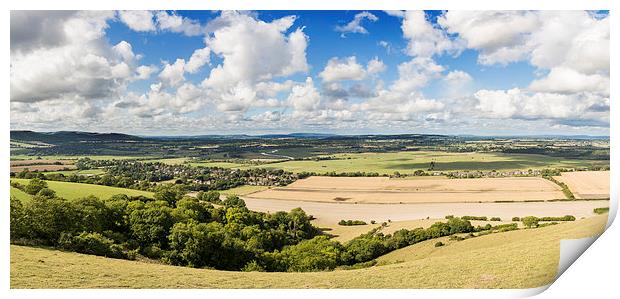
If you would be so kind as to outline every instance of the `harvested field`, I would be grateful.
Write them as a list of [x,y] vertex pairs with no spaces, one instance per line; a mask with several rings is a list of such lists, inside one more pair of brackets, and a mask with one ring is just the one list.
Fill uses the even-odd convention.
[[562,176],[555,176],[554,178],[566,184],[573,193],[577,199],[586,199],[609,198],[610,194],[610,171],[579,171],[577,172],[565,172],[560,175]]
[[35,165],[49,165],[58,164],[67,165],[72,164],[75,162],[72,160],[68,160],[46,159],[31,159],[29,160],[16,160],[10,161],[10,166],[12,167],[16,166]]
[[285,187],[275,188],[251,194],[248,198],[323,202],[366,203],[428,203],[451,202],[479,202],[551,200],[565,198],[559,186],[545,179],[534,177],[459,179],[433,178],[417,179],[393,179],[386,177],[331,177],[313,176],[295,182]]
[[593,208],[608,207],[609,200],[583,201],[531,202],[507,203],[430,203],[408,204],[357,204],[314,202],[286,200],[262,199],[244,196],[245,202],[249,209],[264,212],[288,211],[294,208],[300,207],[310,215],[315,216],[319,222],[336,223],[343,219],[362,220],[368,222],[372,220],[379,222],[390,220],[395,221],[415,220],[428,218],[443,218],[447,215],[462,216],[466,215],[496,217],[508,220],[513,217],[534,216],[540,217],[547,216],[557,216],[572,215],[578,218],[594,216]]

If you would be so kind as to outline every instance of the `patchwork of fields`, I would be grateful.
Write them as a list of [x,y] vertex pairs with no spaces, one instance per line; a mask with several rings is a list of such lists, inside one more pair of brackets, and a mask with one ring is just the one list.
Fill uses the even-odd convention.
[[[130,189],[106,186],[87,184],[66,182],[54,181],[46,181],[50,189],[54,190],[59,197],[69,199],[73,199],[93,195],[102,199],[108,198],[117,194],[125,194],[129,196],[143,196],[152,197],[153,193],[145,191]],[[11,179],[12,183],[14,181],[24,185],[28,184],[29,180],[27,179]],[[22,196],[21,194],[14,194],[14,192],[21,191],[11,187],[11,195]]]
[[285,187],[274,188],[251,194],[246,198],[255,199],[276,199],[302,201],[356,203],[420,203],[457,202],[481,202],[549,200],[565,199],[560,187],[552,182],[541,178],[535,177],[491,178],[467,179],[426,178],[420,179],[393,179],[386,177],[328,177],[315,176],[299,180]]

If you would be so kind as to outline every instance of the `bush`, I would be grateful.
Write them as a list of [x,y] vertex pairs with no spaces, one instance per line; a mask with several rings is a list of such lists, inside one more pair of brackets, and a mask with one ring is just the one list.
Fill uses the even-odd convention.
[[485,216],[462,216],[461,219],[466,220],[473,220],[486,221],[489,219]]
[[345,226],[365,225],[367,224],[367,223],[361,220],[341,220],[337,223],[340,225]]
[[265,272],[265,271],[264,267],[259,264],[256,260],[253,260],[248,263],[242,268],[242,271],[247,272]]
[[204,192],[200,191],[197,197],[200,200],[206,201],[212,203],[219,203],[221,202],[220,197],[220,193],[216,191],[212,191]]
[[48,187],[48,186],[47,182],[42,180],[38,178],[34,178],[29,181],[29,183],[24,187],[23,191],[31,195],[35,195],[40,191],[43,189]]
[[609,207],[606,207],[602,208],[596,208],[592,211],[597,214],[601,214],[608,213],[609,211]]
[[521,221],[520,217],[514,217],[513,216],[512,221]]
[[501,221],[501,218],[499,217],[494,217],[490,218],[490,221]]
[[59,246],[64,249],[81,253],[116,258],[126,258],[126,256],[123,252],[122,247],[116,244],[111,240],[98,233],[93,233],[83,232],[75,237],[70,234],[63,234],[60,239]]
[[245,208],[246,206],[244,200],[235,195],[228,195],[224,201],[221,203],[226,207],[228,208],[233,207],[240,207]]
[[437,241],[434,245],[435,247],[439,247],[444,246],[444,243],[440,241],[438,243]]
[[525,226],[529,228],[534,227],[538,227],[539,224],[538,223],[539,221],[537,217],[532,216],[522,217],[522,221]]

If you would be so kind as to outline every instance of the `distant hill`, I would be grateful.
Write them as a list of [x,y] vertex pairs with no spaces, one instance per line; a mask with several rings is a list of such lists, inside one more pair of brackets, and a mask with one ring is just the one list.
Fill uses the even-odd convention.
[[19,131],[10,131],[10,139],[12,140],[30,142],[36,141],[55,145],[67,143],[84,142],[111,141],[138,141],[143,140],[143,138],[126,134],[114,133],[95,133],[89,132],[69,131],[47,132]]

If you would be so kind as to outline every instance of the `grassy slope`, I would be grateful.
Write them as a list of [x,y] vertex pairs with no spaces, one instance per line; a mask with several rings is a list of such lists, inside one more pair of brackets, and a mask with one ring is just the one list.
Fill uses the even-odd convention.
[[[51,181],[47,181],[49,188],[55,191],[58,196],[68,199],[72,199],[90,195],[94,195],[100,198],[108,198],[117,194],[125,194],[131,196],[136,196],[141,195],[150,197],[153,196],[151,192],[129,189],[97,185],[76,183]],[[25,185],[28,183],[29,179],[11,179],[11,181],[16,181]],[[13,187],[10,194],[17,195],[13,193]]]
[[15,197],[19,200],[23,202],[25,201],[29,201],[31,198],[32,197],[28,194],[18,189],[11,186],[10,189],[10,196],[14,196]]
[[18,246],[11,246],[11,288],[18,288],[524,288],[540,286],[552,282],[556,273],[559,257],[559,239],[585,237],[600,233],[606,222],[606,214],[584,220],[538,229],[516,231],[489,235],[458,242],[453,242],[439,248],[431,247],[436,240],[418,244],[396,251],[381,258],[383,264],[399,260],[403,262],[357,270],[305,273],[288,273],[232,272],[178,267],[133,261],[126,261],[59,251]]
[[333,156],[343,159],[316,161],[291,161],[261,165],[252,167],[277,168],[295,172],[310,171],[322,173],[331,171],[340,172],[358,171],[367,172],[377,172],[383,174],[391,174],[397,171],[403,173],[411,173],[418,169],[427,171],[432,160],[436,164],[434,170],[441,171],[466,170],[485,170],[538,169],[549,167],[581,167],[609,163],[604,161],[571,160],[541,155],[519,155],[492,153],[458,153],[436,152],[421,152],[373,153],[351,154],[338,154]]

